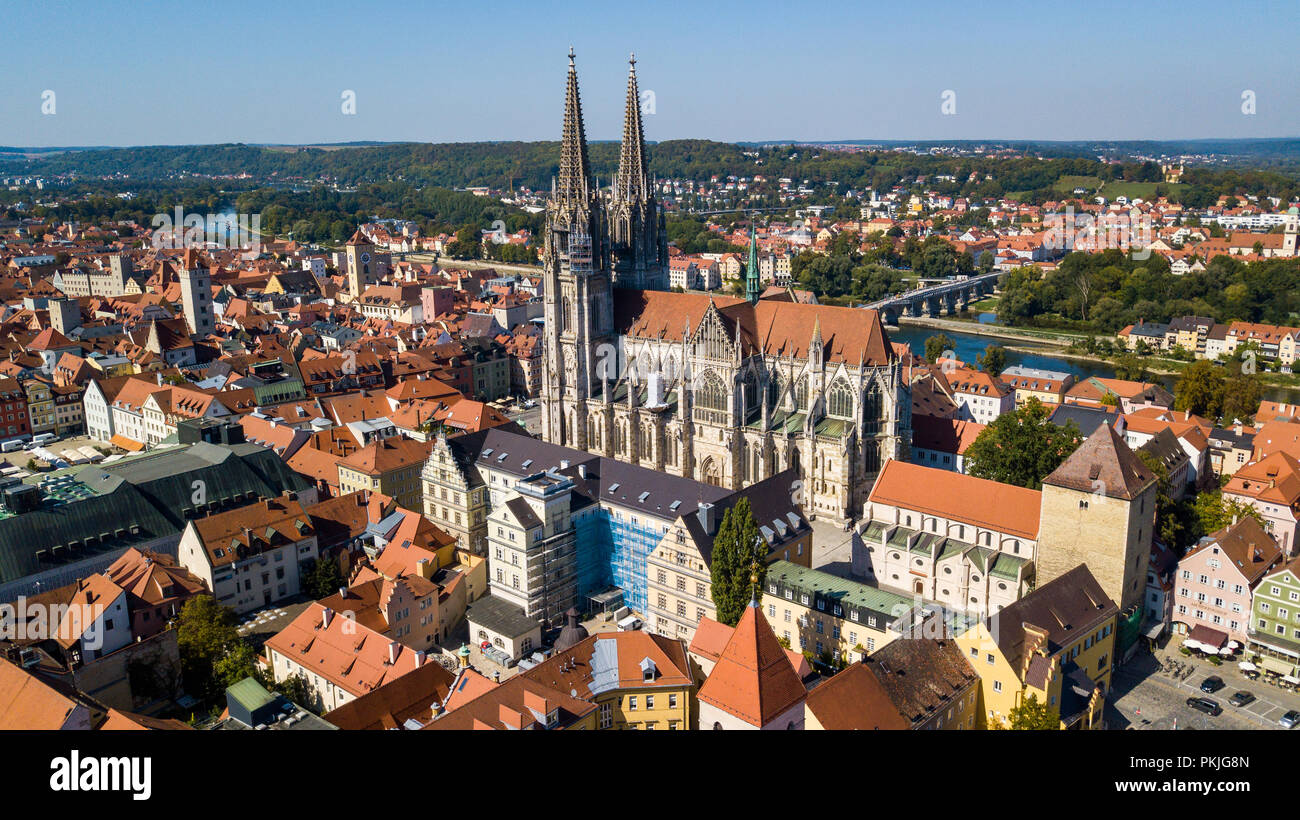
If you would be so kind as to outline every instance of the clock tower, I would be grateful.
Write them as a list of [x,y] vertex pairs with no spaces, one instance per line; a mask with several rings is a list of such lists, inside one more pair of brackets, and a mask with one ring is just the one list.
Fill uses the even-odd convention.
[[372,281],[371,269],[374,247],[359,229],[346,244],[346,256],[348,264],[348,282],[349,292],[355,301]]

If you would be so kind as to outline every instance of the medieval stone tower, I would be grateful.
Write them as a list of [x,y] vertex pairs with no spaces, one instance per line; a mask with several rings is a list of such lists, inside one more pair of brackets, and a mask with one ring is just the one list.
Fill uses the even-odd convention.
[[1142,603],[1155,524],[1157,479],[1111,426],[1103,424],[1064,462],[1043,481],[1037,566],[1038,587],[1085,563],[1104,590],[1124,613]]
[[183,311],[191,334],[205,336],[213,332],[215,328],[211,289],[211,276],[209,270],[204,267],[196,250],[190,249],[183,254],[180,281]]

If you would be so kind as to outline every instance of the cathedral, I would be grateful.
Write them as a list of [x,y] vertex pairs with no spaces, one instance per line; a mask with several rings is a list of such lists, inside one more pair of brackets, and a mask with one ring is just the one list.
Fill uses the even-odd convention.
[[794,467],[802,478],[791,489],[807,515],[844,523],[858,518],[874,481],[886,459],[907,457],[911,441],[910,386],[878,313],[870,310],[799,303],[786,294],[761,299],[752,230],[745,297],[667,291],[668,254],[665,219],[648,170],[634,57],[630,62],[624,128],[618,170],[608,190],[600,190],[590,169],[574,57],[570,50],[559,170],[547,205],[544,256],[545,344],[542,401],[543,438],[551,442],[734,490]]

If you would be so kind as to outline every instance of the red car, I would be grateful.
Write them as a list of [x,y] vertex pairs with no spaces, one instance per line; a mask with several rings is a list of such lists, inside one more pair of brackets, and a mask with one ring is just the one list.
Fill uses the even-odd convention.
[[492,647],[492,643],[486,640],[481,642],[480,647],[481,650],[486,650]]

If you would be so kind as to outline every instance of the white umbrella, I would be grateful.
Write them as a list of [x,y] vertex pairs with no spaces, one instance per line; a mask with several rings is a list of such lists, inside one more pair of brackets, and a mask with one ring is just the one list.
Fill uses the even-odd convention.
[[1211,655],[1218,655],[1220,652],[1220,650],[1210,645],[1201,645],[1200,648],[1204,653]]
[[1257,669],[1256,665],[1247,661],[1243,661],[1238,663],[1239,668],[1244,671],[1256,671]]
[[1184,647],[1190,650],[1195,650],[1203,648],[1199,642],[1192,639],[1186,639],[1183,643]]
[[1240,648],[1240,644],[1234,640],[1230,640],[1227,645],[1228,648],[1234,650]]

